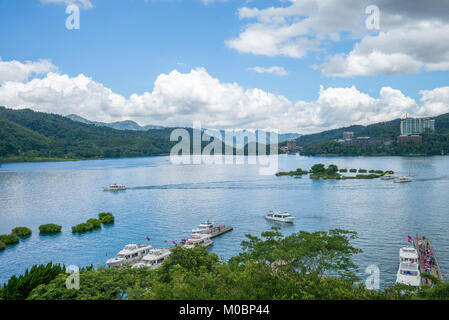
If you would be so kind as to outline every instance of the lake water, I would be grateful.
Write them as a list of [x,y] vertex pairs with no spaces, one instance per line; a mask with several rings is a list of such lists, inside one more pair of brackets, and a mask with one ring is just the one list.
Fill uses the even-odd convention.
[[[14,274],[21,274],[32,265],[53,262],[82,266],[103,264],[127,243],[144,243],[149,236],[154,247],[165,246],[164,241],[178,241],[188,237],[190,230],[207,218],[215,219],[218,223],[232,225],[235,230],[215,239],[211,250],[226,259],[238,253],[246,234],[258,235],[272,226],[264,217],[268,210],[275,208],[289,212],[296,217],[294,225],[281,227],[286,235],[300,230],[313,231],[340,228],[359,232],[359,239],[353,243],[363,250],[355,259],[360,268],[359,275],[363,276],[367,265],[376,264],[381,270],[381,287],[394,284],[398,265],[398,248],[407,245],[407,237],[418,233],[429,237],[434,248],[444,276],[449,276],[449,160],[445,157],[414,158],[386,157],[365,158],[359,157],[314,158],[294,156],[279,156],[279,170],[286,171],[298,168],[308,169],[315,163],[335,164],[342,168],[391,169],[398,175],[412,175],[413,183],[397,184],[390,181],[373,180],[315,181],[308,178],[296,179],[290,177],[260,176],[257,165],[172,165],[168,157],[142,158],[73,162],[4,164],[0,169],[0,234],[10,233],[11,229],[18,226],[27,226],[33,230],[33,236],[0,253],[0,284]],[[112,212],[117,220],[113,226],[83,235],[72,235],[70,227],[95,217],[102,211]],[[63,226],[63,232],[56,236],[39,236],[38,225],[54,222]],[[103,192],[102,187],[113,183],[122,183],[132,188],[120,193]]]

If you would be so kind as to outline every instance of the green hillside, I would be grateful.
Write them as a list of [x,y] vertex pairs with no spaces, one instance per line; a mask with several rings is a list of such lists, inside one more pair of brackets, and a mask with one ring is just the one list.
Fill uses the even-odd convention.
[[28,109],[20,110],[14,110],[0,107],[0,156],[4,160],[25,161],[36,158],[87,159],[121,157],[148,156],[168,154],[175,143],[169,141],[171,129],[161,130],[135,131],[121,131],[106,127],[91,125],[73,121],[59,115],[36,112]]

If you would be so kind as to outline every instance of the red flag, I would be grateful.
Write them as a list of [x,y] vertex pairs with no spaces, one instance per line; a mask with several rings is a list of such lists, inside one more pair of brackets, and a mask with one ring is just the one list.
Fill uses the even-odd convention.
[[409,238],[407,239],[412,240],[412,237],[410,236],[407,237]]
[[149,242],[150,242],[150,238],[148,237],[145,239]]
[[164,243],[167,243],[167,240],[164,240]]
[[174,244],[176,244],[176,241],[171,242]]

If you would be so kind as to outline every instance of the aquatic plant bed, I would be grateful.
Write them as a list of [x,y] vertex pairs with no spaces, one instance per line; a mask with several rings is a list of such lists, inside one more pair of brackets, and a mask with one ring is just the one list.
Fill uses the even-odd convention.
[[32,230],[26,227],[17,227],[12,230],[12,234],[14,234],[18,236],[23,238],[31,236],[32,232]]
[[45,224],[47,225],[43,225],[39,226],[39,228],[40,234],[45,235],[47,235],[59,233],[61,232],[62,226],[61,226],[54,224]]
[[110,224],[114,223],[115,219],[113,215],[110,213],[101,213],[98,215],[99,219],[90,219],[85,222],[72,227],[72,233],[83,233],[90,232],[96,230],[101,229],[103,223],[104,224]]
[[0,235],[0,242],[4,243],[6,245],[13,245],[19,243],[19,238],[18,236],[14,234],[9,234],[11,235]]
[[387,174],[394,174],[394,172],[390,170],[386,171],[379,170],[355,169],[349,169],[350,173],[360,173],[354,176],[345,176],[341,173],[347,173],[348,169],[346,168],[339,169],[336,165],[331,164],[326,168],[324,164],[315,164],[309,171],[305,171],[300,168],[296,170],[288,172],[280,172],[276,173],[276,176],[292,176],[296,178],[300,178],[304,175],[309,174],[310,179],[314,179],[317,180],[321,179],[325,180],[330,179],[340,180],[351,179],[374,179],[379,178]]

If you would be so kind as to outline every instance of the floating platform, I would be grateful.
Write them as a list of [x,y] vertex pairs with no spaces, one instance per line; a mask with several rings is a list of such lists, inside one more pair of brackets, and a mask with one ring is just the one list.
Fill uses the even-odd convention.
[[214,238],[228,232],[233,230],[233,227],[229,226],[221,226],[214,228],[214,230],[210,233],[211,238]]
[[[430,274],[435,277],[442,281],[443,277],[434,251],[432,247],[428,238],[424,237],[420,237],[419,238],[417,234],[414,240],[414,246],[418,253],[420,266],[420,270],[421,274]],[[427,280],[427,278],[422,277],[421,280],[423,285],[426,284],[431,284]]]

